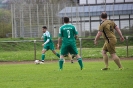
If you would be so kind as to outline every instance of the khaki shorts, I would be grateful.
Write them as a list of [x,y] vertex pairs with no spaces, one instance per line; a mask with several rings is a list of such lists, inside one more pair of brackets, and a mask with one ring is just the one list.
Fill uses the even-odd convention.
[[117,44],[117,39],[110,39],[109,44],[106,40],[103,47],[103,50],[110,53],[111,54],[112,54],[116,53],[115,48],[116,42]]

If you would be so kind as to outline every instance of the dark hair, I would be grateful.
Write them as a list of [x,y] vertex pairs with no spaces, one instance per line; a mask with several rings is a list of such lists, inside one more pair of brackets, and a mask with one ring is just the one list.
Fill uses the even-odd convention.
[[45,26],[41,27],[44,29],[47,29],[47,27]]
[[68,23],[69,22],[69,18],[68,17],[64,17],[64,23]]
[[106,19],[107,17],[107,13],[106,12],[102,12],[101,17],[101,18]]

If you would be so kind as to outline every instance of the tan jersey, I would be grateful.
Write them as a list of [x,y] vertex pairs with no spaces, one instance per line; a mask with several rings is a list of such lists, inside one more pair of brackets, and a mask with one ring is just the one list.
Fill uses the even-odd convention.
[[106,20],[102,22],[99,27],[99,31],[103,32],[103,35],[104,39],[108,41],[109,44],[109,41],[115,38],[116,38],[114,31],[115,27],[117,26],[113,21],[109,20]]

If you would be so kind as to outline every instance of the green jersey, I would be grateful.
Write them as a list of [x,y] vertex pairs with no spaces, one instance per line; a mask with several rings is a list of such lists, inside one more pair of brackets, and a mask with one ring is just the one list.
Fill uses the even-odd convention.
[[45,42],[47,46],[48,45],[52,43],[53,43],[52,40],[52,38],[49,32],[47,31],[44,33],[43,33],[42,37],[44,41],[44,44]]
[[70,24],[64,24],[64,25],[60,27],[59,32],[59,37],[62,37],[62,43],[68,44],[75,43],[75,35],[79,34],[78,33],[76,27],[69,23]]

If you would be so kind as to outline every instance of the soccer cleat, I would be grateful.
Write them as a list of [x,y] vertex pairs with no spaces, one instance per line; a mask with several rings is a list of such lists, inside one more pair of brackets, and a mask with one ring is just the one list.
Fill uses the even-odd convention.
[[40,64],[44,64],[44,62],[40,62]]
[[103,70],[110,70],[110,68],[102,68],[104,69],[100,69]]
[[62,71],[64,69],[59,69],[59,71]]
[[83,70],[83,67],[81,67],[81,70]]
[[124,68],[119,68],[119,70],[124,70]]
[[44,60],[43,59],[40,63],[40,64],[44,64]]
[[71,62],[72,63],[74,63],[72,59]]
[[114,69],[117,70],[124,70],[124,68],[117,68],[119,69]]

